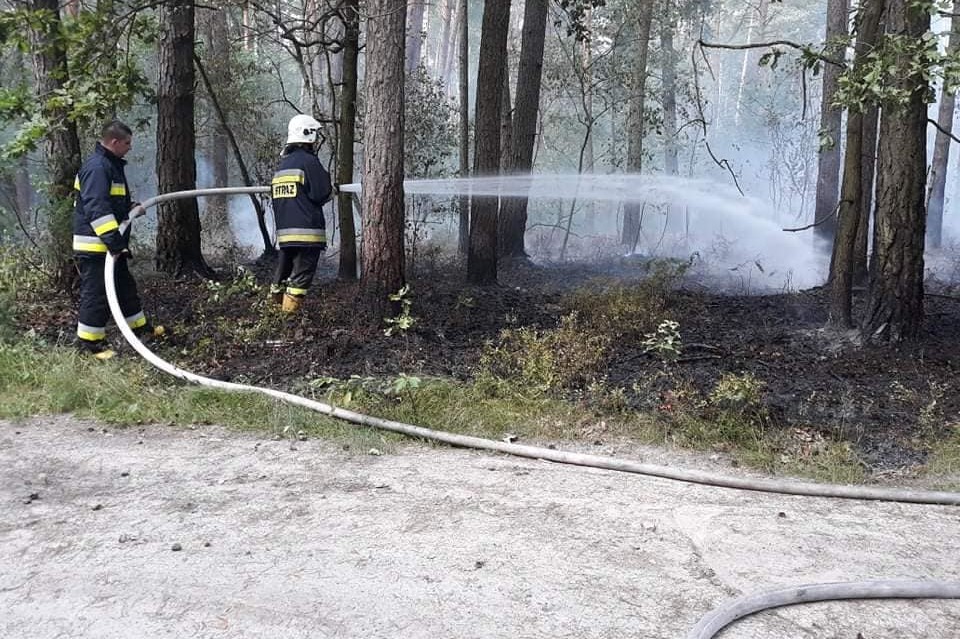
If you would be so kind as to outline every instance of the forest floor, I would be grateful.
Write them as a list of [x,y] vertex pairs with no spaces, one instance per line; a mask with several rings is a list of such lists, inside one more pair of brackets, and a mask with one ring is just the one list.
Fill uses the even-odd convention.
[[[316,379],[407,375],[472,380],[480,370],[504,370],[514,363],[514,384],[541,384],[552,394],[576,401],[597,403],[596,394],[615,399],[619,411],[645,411],[669,422],[692,410],[707,420],[717,416],[717,397],[745,405],[768,428],[789,432],[807,451],[825,437],[847,441],[870,472],[894,472],[924,465],[929,442],[960,429],[960,303],[948,288],[937,289],[947,294],[928,297],[922,340],[899,348],[860,345],[855,332],[824,332],[827,299],[823,289],[759,295],[747,290],[716,293],[681,265],[666,276],[647,261],[620,259],[584,264],[539,265],[524,261],[501,265],[498,287],[468,287],[458,266],[425,260],[410,274],[413,327],[390,337],[358,307],[357,283],[337,281],[335,258],[326,258],[299,316],[289,320],[266,308],[262,286],[269,281],[270,265],[252,265],[217,284],[141,275],[141,290],[147,313],[172,329],[172,336],[157,351],[188,369],[218,378],[290,389]],[[58,299],[22,312],[20,321],[48,337],[68,341],[73,312],[68,299]],[[664,318],[678,321],[680,341],[671,358],[658,357],[645,341]],[[540,357],[539,365],[565,372],[558,381],[545,372],[530,377],[531,360]],[[513,349],[512,359],[504,364],[504,353]],[[538,348],[562,353],[533,352]]]

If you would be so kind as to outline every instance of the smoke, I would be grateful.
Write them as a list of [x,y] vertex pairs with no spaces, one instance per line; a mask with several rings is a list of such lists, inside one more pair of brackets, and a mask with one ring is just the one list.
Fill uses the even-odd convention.
[[405,181],[404,186],[406,194],[430,194],[448,197],[463,194],[477,196],[530,197],[531,222],[565,227],[573,199],[584,204],[572,226],[573,231],[605,234],[607,244],[618,238],[622,207],[627,204],[636,204],[642,212],[642,224],[635,238],[622,251],[627,254],[638,253],[648,256],[692,259],[720,285],[746,285],[753,291],[805,288],[822,284],[825,278],[826,258],[816,253],[809,233],[785,232],[776,220],[797,217],[777,211],[772,204],[760,198],[742,195],[732,186],[710,180],[658,175],[541,174],[537,175]]

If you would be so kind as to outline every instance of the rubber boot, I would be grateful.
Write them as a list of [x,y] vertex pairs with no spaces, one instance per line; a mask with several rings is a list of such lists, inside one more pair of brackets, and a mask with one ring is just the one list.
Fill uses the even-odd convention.
[[291,314],[295,313],[299,308],[302,301],[302,297],[288,294],[284,294],[282,302],[282,310],[284,313]]
[[81,339],[77,343],[81,351],[89,354],[101,361],[110,359],[114,357],[116,353],[107,346],[106,342],[102,340],[98,341],[92,341]]
[[283,302],[284,294],[283,290],[276,292],[271,292],[268,298],[269,305],[276,307],[281,307]]
[[149,323],[133,331],[141,341],[145,343],[151,343],[159,340],[165,337],[167,334],[165,327],[161,325],[154,325]]

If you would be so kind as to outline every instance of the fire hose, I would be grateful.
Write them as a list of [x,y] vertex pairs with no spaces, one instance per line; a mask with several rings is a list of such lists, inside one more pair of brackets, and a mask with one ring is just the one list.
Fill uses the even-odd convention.
[[[258,393],[338,419],[355,424],[458,447],[489,451],[538,460],[624,472],[703,485],[780,494],[935,505],[960,505],[960,493],[821,484],[770,479],[726,476],[707,472],[674,468],[597,455],[575,453],[445,432],[366,415],[290,393],[268,388],[213,379],[184,370],[160,358],[142,343],[127,324],[119,305],[114,278],[115,258],[108,253],[104,273],[108,303],[113,317],[122,335],[138,354],[155,367],[174,377],[204,386],[234,392]],[[960,582],[932,581],[876,581],[805,585],[738,598],[705,615],[689,634],[687,639],[711,639],[725,627],[738,619],[766,609],[811,602],[843,599],[916,598],[960,599]],[[135,219],[160,202],[202,196],[260,193],[269,193],[268,186],[189,190],[165,194],[148,199],[132,211],[130,220],[123,223],[120,230],[124,232]],[[343,185],[341,191],[358,193],[359,185]]]

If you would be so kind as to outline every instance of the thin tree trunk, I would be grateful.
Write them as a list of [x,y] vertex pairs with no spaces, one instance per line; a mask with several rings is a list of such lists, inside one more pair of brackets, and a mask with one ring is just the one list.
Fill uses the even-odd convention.
[[408,6],[408,23],[407,27],[408,31],[406,43],[406,51],[405,70],[408,75],[413,73],[420,64],[423,43],[424,23],[426,0],[412,0]]
[[[255,186],[233,131],[226,119],[226,114],[220,105],[212,83],[206,73],[205,68],[198,57],[194,55],[194,61],[199,72],[220,124],[225,132],[239,169],[244,186]],[[250,198],[257,217],[258,226],[264,248],[261,257],[270,257],[276,253],[265,220],[265,210],[257,194],[250,194]]]
[[440,9],[441,32],[438,41],[436,55],[434,63],[435,69],[435,77],[442,81],[445,88],[447,85],[447,77],[444,73],[447,67],[447,59],[450,53],[450,45],[451,35],[455,20],[454,11],[454,4],[455,0],[441,0]]
[[72,257],[72,203],[74,196],[73,183],[80,166],[81,156],[79,138],[75,121],[68,117],[67,107],[54,98],[70,80],[66,52],[62,35],[58,0],[34,0],[29,6],[30,10],[49,12],[50,20],[31,23],[30,37],[36,83],[36,94],[44,115],[51,126],[46,132],[44,150],[47,171],[49,206],[47,227],[50,235],[50,254],[53,271],[53,281],[61,290],[69,290],[77,278]]
[[[842,69],[836,65],[825,63],[823,73],[823,85],[821,103],[821,134],[824,138],[819,154],[815,212],[814,217],[818,223],[814,230],[816,241],[823,250],[830,250],[837,227],[837,210],[841,163],[841,126],[843,109],[833,104]],[[847,33],[849,0],[828,0],[827,9],[826,40],[827,44],[826,53],[834,57],[844,56],[845,46],[840,41]]]
[[406,7],[405,0],[370,0],[367,5],[368,14],[366,46],[365,106],[365,142],[363,240],[363,266],[361,276],[361,288],[366,306],[383,318],[393,310],[388,296],[397,293],[405,284],[403,160],[404,136],[404,66]]
[[[500,144],[501,100],[487,97],[501,95],[506,67],[506,45],[509,26],[510,0],[486,0],[484,7],[477,83],[475,175],[488,176],[498,175],[500,168]],[[467,264],[467,278],[470,283],[481,285],[495,284],[497,279],[497,251],[498,197],[479,197],[472,200],[471,209],[470,239]]]
[[860,209],[853,262],[853,284],[859,286],[866,286],[869,278],[868,261],[869,237],[870,223],[873,217],[875,178],[877,159],[878,132],[879,122],[879,108],[875,105],[870,105],[865,111],[863,119],[862,132],[861,187]]
[[16,164],[14,180],[15,205],[19,216],[24,216],[30,212],[34,205],[34,190],[30,178],[30,171],[28,163],[28,158],[25,154],[17,160]]
[[[532,167],[537,134],[537,121],[540,98],[548,5],[547,0],[525,0],[523,27],[513,122],[511,171],[517,174],[528,174]],[[524,236],[527,219],[528,198],[505,198],[501,206],[498,233],[502,257],[525,257]]]
[[503,75],[503,88],[501,94],[500,153],[500,173],[506,175],[511,171],[512,157],[512,140],[513,134],[511,98],[509,76],[507,71],[509,62],[504,61],[505,71]]
[[[895,60],[886,81],[896,90],[910,95],[906,104],[884,104],[881,111],[878,162],[877,202],[868,300],[862,330],[865,340],[898,342],[915,338],[919,335],[923,319],[923,248],[925,224],[924,194],[925,188],[927,111],[925,99],[929,86],[922,66],[914,64],[912,57],[900,54]],[[908,0],[888,0],[887,29],[890,36],[917,43],[930,28],[930,15],[923,6]]]
[[[649,44],[653,11],[655,0],[641,0],[638,10],[637,27],[637,50],[635,56],[627,125],[627,172],[639,174],[643,167],[643,146],[646,87],[648,72]],[[624,208],[624,217],[621,242],[628,246],[632,245],[639,231],[641,204],[629,201]]]
[[[228,86],[231,81],[230,68],[230,54],[226,14],[225,10],[201,11],[197,17],[203,26],[206,58],[205,68],[210,70],[214,77],[210,84],[218,86]],[[211,103],[210,111],[214,111],[215,124],[207,142],[208,156],[210,164],[212,187],[219,188],[228,186],[228,144],[226,128]],[[204,210],[206,223],[205,230],[208,238],[216,237],[231,245],[234,240],[229,219],[229,211],[226,196],[211,196],[206,199]],[[208,90],[208,102],[214,100]]]
[[[838,217],[838,226],[833,248],[829,280],[831,284],[830,303],[828,325],[846,328],[852,326],[852,291],[857,235],[864,212],[861,203],[865,178],[863,170],[864,142],[864,112],[862,108],[850,109],[847,121],[847,132],[843,178]],[[858,16],[858,31],[854,65],[856,74],[867,61],[867,57],[874,49],[879,33],[884,0],[861,0]]]
[[[739,127],[741,123],[746,92],[746,88],[754,83],[754,80],[757,76],[759,57],[762,53],[757,49],[749,49],[744,51],[739,78],[735,108],[734,121],[735,126]],[[750,17],[747,38],[748,43],[762,41],[765,37],[768,20],[769,0],[760,0],[756,8],[749,4]]]
[[677,56],[674,46],[674,30],[676,25],[672,0],[665,0],[663,12],[665,16],[660,22],[660,30],[662,69],[662,92],[663,116],[664,172],[669,175],[675,175],[679,174],[678,157],[677,130],[676,70],[677,62]]
[[[942,90],[938,116],[939,128],[936,135],[933,156],[930,169],[927,216],[927,245],[932,248],[940,248],[942,244],[942,233],[945,192],[956,100],[955,91]],[[949,58],[955,57],[960,45],[960,0],[954,0],[950,34],[946,53]]]
[[[469,9],[468,0],[460,0],[459,13],[461,17],[459,33],[459,105],[460,109],[459,120],[459,174],[461,178],[469,178],[470,172],[469,151],[470,147],[469,124]],[[469,250],[470,216],[470,197],[466,194],[462,194],[459,199],[459,221],[458,248],[461,255],[467,255]]]
[[[165,193],[196,188],[194,101],[195,74],[194,70],[195,44],[194,4],[189,0],[168,0],[161,9],[161,32],[159,47],[157,105],[158,109],[157,130],[157,157],[156,162],[159,192]],[[178,276],[191,271],[204,277],[213,275],[201,254],[201,230],[196,199],[183,199],[159,204],[156,244],[156,266],[159,271]]]
[[452,96],[454,95],[454,86],[451,82],[451,78],[453,67],[455,61],[459,64],[460,47],[462,40],[461,35],[463,31],[464,12],[466,8],[461,0],[448,0],[452,3],[456,3],[454,9],[454,15],[451,27],[452,30],[448,42],[448,49],[445,55],[445,64],[441,71],[444,84],[447,88],[447,93]]
[[[354,164],[354,151],[358,78],[359,31],[359,0],[345,0],[342,9],[346,20],[343,50],[343,79],[340,102],[340,129],[337,165],[337,184],[347,184],[353,182]],[[357,276],[357,250],[352,197],[351,193],[339,193],[337,202],[340,230],[340,251],[338,276],[342,279],[354,280]]]

